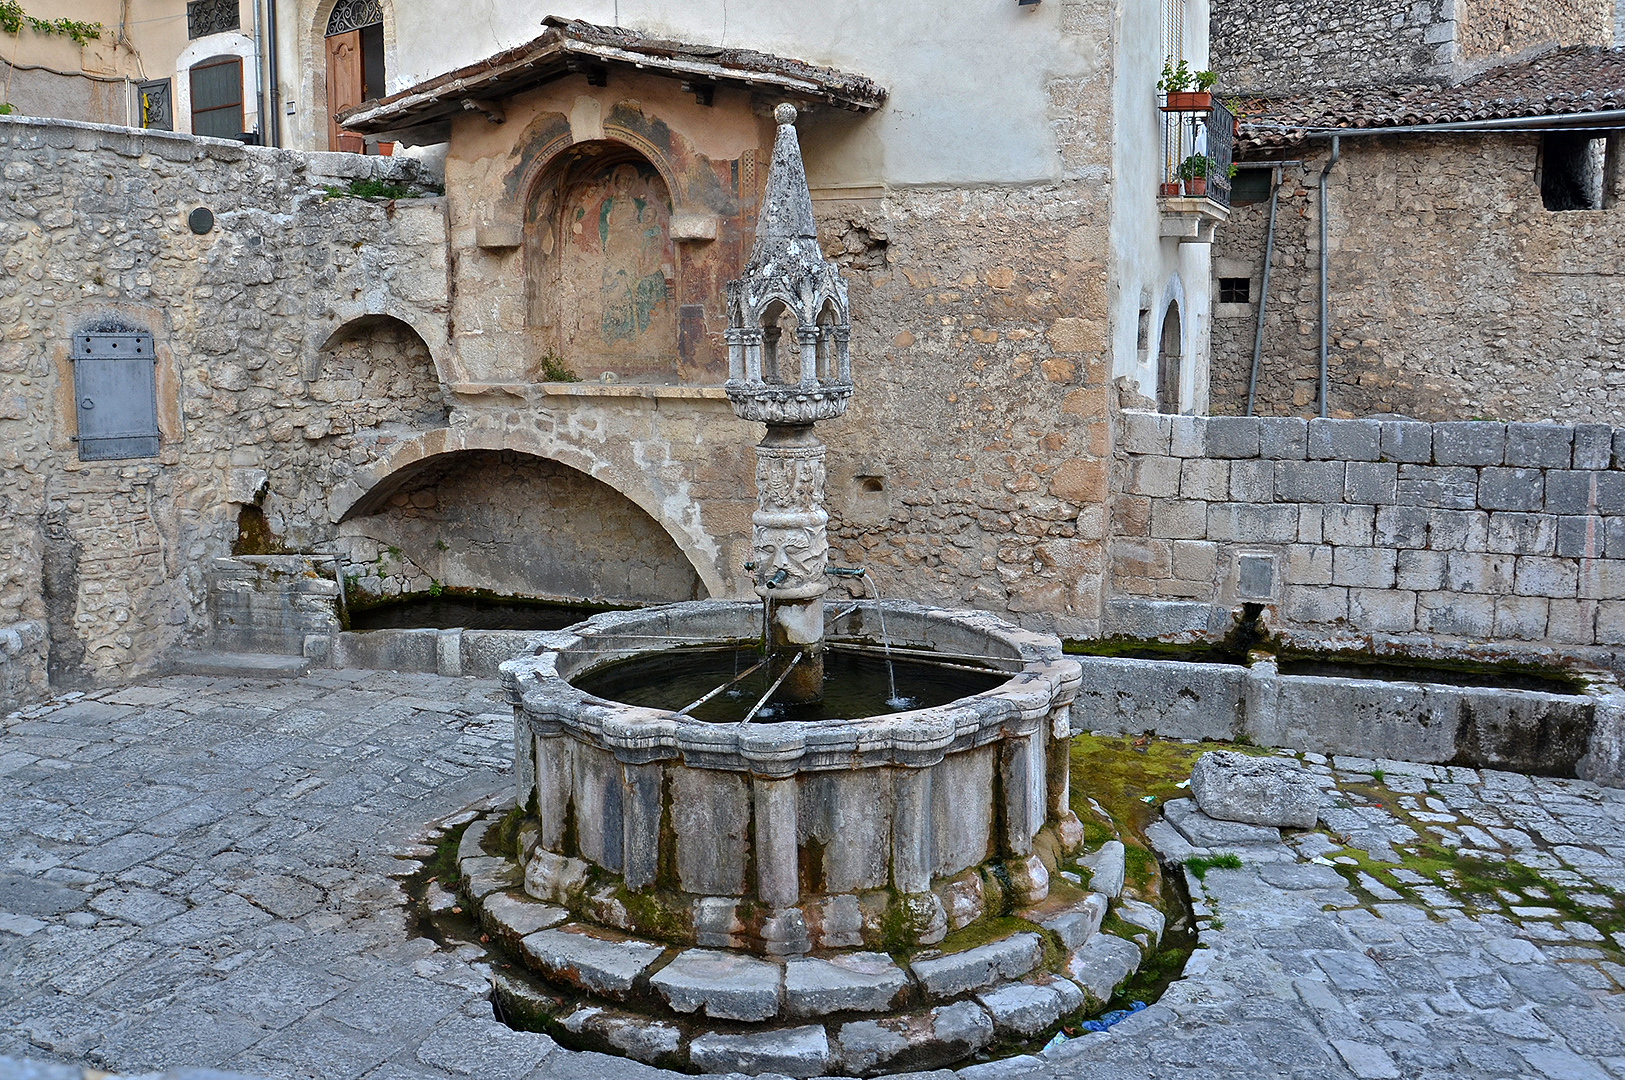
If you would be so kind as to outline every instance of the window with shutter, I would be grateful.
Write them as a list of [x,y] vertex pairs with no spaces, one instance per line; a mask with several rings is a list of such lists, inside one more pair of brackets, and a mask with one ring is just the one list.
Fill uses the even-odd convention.
[[189,72],[193,134],[234,140],[244,131],[242,61],[237,57],[217,57],[194,65]]
[[79,458],[86,461],[152,457],[158,455],[159,441],[156,401],[156,361],[151,334],[140,332],[92,332],[74,335],[72,349]]

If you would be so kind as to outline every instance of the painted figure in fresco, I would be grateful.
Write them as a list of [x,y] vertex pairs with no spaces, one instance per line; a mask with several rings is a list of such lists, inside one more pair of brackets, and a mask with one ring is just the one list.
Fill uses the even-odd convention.
[[649,329],[655,309],[666,302],[666,281],[662,266],[664,255],[664,228],[656,201],[658,197],[636,165],[622,164],[612,170],[608,192],[598,207],[597,233],[604,259],[601,281],[602,312],[599,333],[606,344],[635,340]]

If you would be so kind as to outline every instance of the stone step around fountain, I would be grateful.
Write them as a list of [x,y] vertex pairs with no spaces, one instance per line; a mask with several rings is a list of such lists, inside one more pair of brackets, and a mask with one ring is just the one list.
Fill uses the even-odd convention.
[[[923,950],[910,962],[859,948],[780,960],[735,950],[672,945],[573,920],[565,909],[525,894],[518,862],[489,854],[483,844],[496,817],[473,821],[458,844],[459,886],[465,903],[487,933],[515,952],[552,990],[540,991],[511,977],[501,978],[494,993],[501,999],[520,1000],[548,1031],[572,1046],[614,1053],[661,1067],[808,1077],[836,1073],[859,1076],[951,1066],[996,1043],[1035,1038],[1067,1015],[1103,1007],[1161,937],[1163,915],[1150,905],[1090,892],[1073,902],[1024,913],[1039,929],[1021,929],[958,951]],[[1139,932],[1134,942],[1100,930],[1108,911]]]

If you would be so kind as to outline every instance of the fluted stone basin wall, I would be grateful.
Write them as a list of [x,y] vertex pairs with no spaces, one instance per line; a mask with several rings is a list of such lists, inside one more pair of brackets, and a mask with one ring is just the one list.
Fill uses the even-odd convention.
[[[1049,890],[1046,865],[1081,843],[1081,830],[1068,805],[1069,704],[1077,693],[1080,665],[1063,655],[1059,641],[975,612],[953,612],[886,601],[884,617],[892,645],[995,658],[1011,678],[995,689],[937,707],[871,718],[719,725],[597,698],[574,687],[571,681],[614,661],[697,643],[752,642],[760,635],[761,607],[753,602],[707,601],[600,615],[568,630],[539,636],[538,652],[501,665],[515,714],[518,802],[533,813],[526,842],[526,890],[602,924],[673,940],[783,954],[815,948],[928,944],[1010,902],[1034,904]],[[880,640],[876,604],[864,603],[830,621],[829,637]]]

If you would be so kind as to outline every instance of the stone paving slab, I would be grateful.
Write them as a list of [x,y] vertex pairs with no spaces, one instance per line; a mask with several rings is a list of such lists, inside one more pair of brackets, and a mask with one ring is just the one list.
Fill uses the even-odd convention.
[[[54,1080],[199,1069],[193,1080],[221,1080],[218,1070],[252,1077],[417,1080],[496,1075],[533,1080],[656,1080],[674,1075],[622,1058],[560,1050],[544,1035],[514,1032],[495,1021],[488,997],[493,959],[480,948],[414,937],[401,880],[432,852],[422,844],[433,826],[508,795],[511,728],[495,682],[379,672],[319,671],[279,683],[180,675],[43,704],[0,720],[0,995],[0,1077]],[[962,1069],[967,1080],[1029,1077],[1253,1080],[1257,1078],[1625,1078],[1625,907],[1625,793],[1573,780],[1303,755],[1326,789],[1318,830],[1246,847],[1241,867],[1189,876],[1202,944],[1159,1002],[1111,1028],[1034,1053]],[[770,1063],[749,1046],[719,1046],[714,1068],[760,1067],[798,1076],[843,1057],[906,1069],[907,1034],[870,1021],[843,1023],[838,1047],[808,1036]],[[964,1046],[983,1045],[995,1035],[984,1011],[969,1001],[936,1009],[945,1033],[965,1013]],[[1467,869],[1481,864],[1517,867],[1517,873],[1482,889]],[[1193,846],[1168,825],[1168,842]]]

